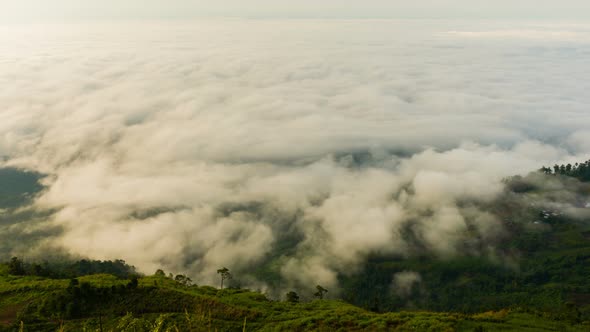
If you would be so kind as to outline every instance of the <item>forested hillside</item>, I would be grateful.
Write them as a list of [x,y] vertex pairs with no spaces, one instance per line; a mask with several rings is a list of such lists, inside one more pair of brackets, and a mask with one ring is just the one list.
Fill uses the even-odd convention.
[[[400,257],[375,256],[368,260],[362,272],[342,279],[345,289],[344,300],[377,311],[404,309],[416,309],[470,312],[519,306],[554,312],[561,312],[571,309],[586,320],[590,319],[590,184],[585,181],[587,162],[582,164],[555,166],[556,174],[544,168],[538,173],[507,179],[505,192],[492,203],[481,208],[498,217],[506,231],[497,238],[494,245],[498,248],[495,254],[485,257],[469,254],[469,243],[465,244],[465,256],[445,258],[424,255],[412,258]],[[413,281],[403,293],[392,290],[391,275],[412,271],[420,278]]]
[[262,294],[240,289],[217,289],[207,286],[187,285],[161,275],[126,279],[104,274],[87,276],[71,279],[50,279],[38,277],[22,277],[8,275],[6,266],[0,271],[0,331],[237,331],[459,331],[586,331],[590,325],[581,321],[572,311],[559,315],[523,308],[516,308],[472,314],[416,311],[402,311],[380,314],[364,310],[341,301],[331,300],[316,300],[308,302],[291,301],[271,301]]

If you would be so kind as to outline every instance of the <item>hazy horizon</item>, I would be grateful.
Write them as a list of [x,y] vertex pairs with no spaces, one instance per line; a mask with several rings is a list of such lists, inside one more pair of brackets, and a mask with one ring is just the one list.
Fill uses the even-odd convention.
[[228,0],[217,1],[195,0],[147,0],[142,1],[136,0],[119,1],[113,0],[100,1],[88,0],[57,0],[49,2],[41,2],[34,0],[23,0],[17,1],[1,0],[3,10],[0,14],[0,21],[39,20],[45,19],[62,20],[72,20],[116,18],[121,19],[144,19],[218,17],[301,18],[389,18],[396,19],[411,18],[434,19],[507,19],[529,20],[542,19],[565,20],[579,19],[589,20],[590,5],[586,0],[567,0],[558,2],[550,0],[489,1],[481,0],[440,0],[428,1],[420,0],[411,2],[395,0],[340,1],[332,0],[315,1],[307,0],[294,2],[285,0],[252,0],[248,1]]

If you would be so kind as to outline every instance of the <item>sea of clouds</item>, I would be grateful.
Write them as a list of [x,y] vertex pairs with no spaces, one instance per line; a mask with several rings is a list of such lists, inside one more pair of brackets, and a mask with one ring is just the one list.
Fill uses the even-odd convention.
[[[250,274],[256,267],[272,263],[286,287],[336,287],[338,273],[355,273],[369,254],[415,255],[417,240],[421,249],[443,257],[465,254],[463,244],[466,234],[476,232],[483,243],[505,232],[495,216],[457,202],[490,202],[502,193],[501,179],[556,163],[587,160],[590,153],[590,24],[365,20],[225,20],[184,22],[116,22],[33,25],[0,25],[0,166],[25,168],[46,174],[46,190],[34,201],[34,209],[56,211],[39,222],[4,226],[3,234],[29,233],[43,227],[61,231],[13,250],[10,254],[38,255],[52,248],[95,259],[122,258],[149,274],[158,268],[190,275],[198,284],[217,282],[216,270],[226,265],[245,284],[265,288],[265,283]],[[468,254],[493,256],[495,248],[483,245]],[[403,235],[412,229],[412,241]]]

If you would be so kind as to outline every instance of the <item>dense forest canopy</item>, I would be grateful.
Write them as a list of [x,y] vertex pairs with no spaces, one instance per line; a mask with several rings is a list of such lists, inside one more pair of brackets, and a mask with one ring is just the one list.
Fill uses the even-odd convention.
[[571,164],[554,165],[553,168],[543,166],[540,171],[546,174],[563,175],[574,177],[580,180],[585,182],[590,181],[590,161],[586,161],[586,162]]

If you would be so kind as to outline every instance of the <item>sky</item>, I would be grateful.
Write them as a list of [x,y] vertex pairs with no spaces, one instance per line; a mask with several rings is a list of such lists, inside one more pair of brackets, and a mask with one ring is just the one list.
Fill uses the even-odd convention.
[[588,19],[590,8],[588,1],[582,0],[566,0],[562,1],[546,0],[420,0],[412,1],[390,0],[323,0],[319,1],[311,0],[290,1],[286,0],[221,0],[217,1],[201,0],[130,0],[123,1],[113,0],[98,1],[94,0],[55,0],[51,1],[35,0],[1,0],[2,10],[0,18],[7,21],[46,19],[129,18],[139,19],[144,18],[190,18],[194,17],[223,16],[281,18],[291,17],[342,18],[450,18],[476,19],[485,18],[492,19]]
[[[3,2],[2,18],[29,23],[0,25],[0,167],[13,167],[43,173],[45,188],[27,208],[41,213],[38,218],[1,223],[0,230],[1,256],[38,257],[56,251],[96,259],[124,259],[148,274],[159,268],[188,275],[199,284],[215,284],[219,267],[227,266],[251,288],[262,289],[269,286],[249,273],[251,269],[272,263],[286,288],[320,284],[337,293],[338,273],[354,273],[371,253],[413,256],[416,245],[401,234],[410,226],[424,251],[443,258],[464,255],[465,234],[476,232],[481,244],[468,253],[508,262],[492,244],[505,231],[500,220],[475,206],[495,201],[503,192],[502,179],[517,174],[524,175],[542,166],[590,159],[590,86],[590,25],[570,18],[585,12],[585,2],[562,1],[558,7],[547,1],[494,1],[430,1],[429,10],[422,7],[423,2],[363,1],[362,9],[356,2],[324,1],[318,10],[311,2],[255,1],[182,3],[117,1],[115,16],[111,1]],[[293,21],[282,16],[377,16],[399,12],[426,18],[435,12],[446,20],[315,19]],[[155,20],[151,19],[186,15],[268,16],[275,19]],[[419,282],[420,276],[410,272],[392,277],[394,286]],[[282,243],[293,243],[288,255],[277,255],[275,251]],[[483,14],[499,17],[491,20],[469,20]],[[64,16],[79,21],[55,20],[49,24],[36,24]],[[122,20],[86,20],[119,16]],[[506,22],[508,16],[523,18]],[[449,19],[462,12],[461,19]],[[534,20],[546,16],[555,20]]]

